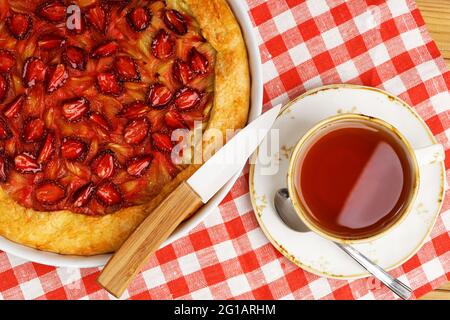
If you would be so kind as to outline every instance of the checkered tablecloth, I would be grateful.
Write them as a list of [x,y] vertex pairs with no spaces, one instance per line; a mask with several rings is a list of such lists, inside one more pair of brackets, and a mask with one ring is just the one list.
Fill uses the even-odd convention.
[[[247,0],[248,11],[253,21],[260,48],[264,73],[264,96],[265,110],[278,103],[285,103],[308,89],[326,84],[343,83],[362,84],[381,88],[399,96],[411,104],[425,120],[447,151],[446,167],[450,169],[450,74],[438,49],[427,32],[419,11],[412,0]],[[158,251],[125,293],[124,298],[141,299],[220,299],[236,298],[259,299],[391,299],[395,296],[372,278],[349,282],[321,278],[300,269],[286,259],[272,247],[257,224],[248,196],[248,169],[246,169],[220,206],[200,225],[187,236]],[[24,261],[6,253],[0,253],[0,299],[107,299],[111,297],[94,282],[100,269],[74,269],[50,267]],[[391,273],[414,288],[415,297],[421,296],[450,278],[450,205],[448,192],[443,210],[427,242],[416,255]]]

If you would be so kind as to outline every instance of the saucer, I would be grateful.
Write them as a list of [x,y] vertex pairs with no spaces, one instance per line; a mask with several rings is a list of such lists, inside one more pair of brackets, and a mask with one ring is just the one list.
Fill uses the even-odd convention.
[[[404,135],[414,149],[425,147],[437,143],[429,128],[416,112],[402,100],[386,92],[374,88],[352,85],[331,85],[309,91],[292,101],[283,108],[273,128],[279,130],[279,151],[270,156],[268,138],[258,149],[256,159],[250,169],[250,196],[257,219],[264,233],[275,247],[292,262],[304,269],[320,276],[339,279],[352,279],[366,277],[370,275],[352,259],[331,242],[312,232],[302,233],[291,230],[284,224],[275,211],[273,203],[274,195],[278,189],[287,187],[287,173],[290,155],[299,139],[311,128],[319,122],[334,115],[346,113],[356,113],[379,118],[391,124]],[[353,246],[383,268],[389,270],[397,267],[407,261],[421,248],[429,235],[442,206],[445,184],[445,170],[443,161],[438,161],[420,168],[420,185],[416,199],[407,217],[396,227],[378,239],[365,243],[356,244]],[[272,168],[278,166],[277,174],[263,174]]]

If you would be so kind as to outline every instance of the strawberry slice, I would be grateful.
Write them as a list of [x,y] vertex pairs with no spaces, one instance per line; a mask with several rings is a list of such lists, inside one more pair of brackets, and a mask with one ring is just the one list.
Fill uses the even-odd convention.
[[48,133],[41,148],[37,161],[39,164],[43,164],[49,161],[52,156],[54,152],[54,136],[52,133]]
[[205,55],[201,53],[194,47],[193,46],[189,53],[189,62],[191,69],[195,74],[199,74],[202,75],[207,73],[208,71],[209,61]]
[[36,15],[45,20],[55,23],[62,22],[65,20],[66,14],[66,8],[61,2],[57,1],[52,1],[44,3],[38,7],[36,11]]
[[48,181],[41,184],[36,187],[34,192],[35,194],[36,200],[42,204],[47,205],[52,205],[56,204],[62,200],[66,197],[66,191],[64,187],[57,183],[52,181]]
[[8,93],[9,86],[9,82],[5,75],[1,75],[0,73],[0,103],[4,101]]
[[101,152],[92,162],[91,166],[93,174],[97,175],[98,177],[102,179],[106,179],[110,177],[114,174],[115,170],[115,166],[116,160],[114,154],[111,150],[106,150],[102,152]]
[[102,129],[106,131],[109,131],[111,128],[111,126],[106,118],[101,114],[97,112],[92,112],[94,113],[90,113],[89,118],[90,122],[91,121]]
[[150,86],[148,91],[147,98],[147,103],[152,107],[158,109],[163,108],[169,104],[172,101],[173,95],[169,88],[162,84],[158,83],[157,83]]
[[149,167],[151,164],[153,157],[152,155],[143,155],[143,156],[132,158],[129,162],[128,160],[127,168],[127,172],[128,174],[133,176],[138,177],[142,176]]
[[156,133],[152,134],[152,136],[153,144],[157,150],[164,152],[169,152],[172,150],[173,146],[172,142],[169,136],[166,135],[161,133]]
[[39,47],[40,48],[44,50],[52,50],[54,49],[63,47],[65,44],[66,40],[64,37],[52,34],[47,34],[40,36],[37,42],[37,43]]
[[3,119],[0,119],[0,140],[6,140],[12,137],[12,133],[7,124]]
[[74,69],[81,70],[79,71],[84,71],[86,67],[87,61],[87,56],[86,52],[82,48],[74,46],[68,46],[62,55],[63,60],[65,63],[67,65]]
[[194,77],[194,73],[189,64],[181,59],[177,58],[174,63],[172,69],[172,73],[174,78],[180,83],[184,85],[187,85]]
[[144,118],[140,118],[130,121],[124,129],[124,137],[126,142],[130,144],[138,144],[142,142],[144,140],[148,133],[150,125],[147,119],[147,118],[142,117]]
[[9,164],[7,159],[4,154],[0,154],[0,182],[6,182],[8,179]]
[[91,181],[74,192],[72,196],[72,200],[74,207],[81,208],[79,207],[84,207],[87,205],[94,194],[96,190],[95,186]]
[[161,29],[156,35],[152,42],[151,46],[152,52],[155,57],[159,59],[166,59],[170,57],[174,54],[175,50],[175,42],[173,38],[163,29]]
[[134,102],[129,104],[123,107],[123,108],[118,115],[118,116],[127,118],[128,119],[134,119],[145,115],[148,113],[149,109],[147,105],[141,101],[136,101]]
[[175,177],[178,174],[179,170],[172,162],[170,159],[170,155],[166,153],[163,153],[155,151],[153,154],[154,159],[153,163],[158,166],[162,175],[167,174],[171,176],[171,177]]
[[183,89],[178,90],[175,96],[175,104],[177,108],[181,111],[184,111],[192,109],[198,105],[200,101],[200,95],[198,91],[194,89],[186,87],[182,88]]
[[0,73],[6,73],[10,72],[13,67],[15,66],[16,62],[14,55],[10,52],[6,50],[2,49],[0,49]]
[[59,64],[57,65],[53,65],[48,68],[47,77],[47,93],[51,93],[62,87],[67,81],[69,77],[68,73],[64,65],[63,64]]
[[149,9],[145,7],[137,7],[129,10],[127,14],[127,19],[128,23],[133,30],[137,32],[139,32],[143,31],[149,27],[152,16],[151,13]]
[[6,21],[6,25],[8,29],[12,36],[18,40],[23,40],[29,37],[31,33],[32,27],[32,20],[31,15],[12,12],[8,17]]
[[196,122],[202,123],[204,116],[202,110],[195,109],[191,111],[184,112],[180,114],[182,118],[184,123],[191,129],[195,128]]
[[99,73],[96,78],[97,80],[97,87],[100,92],[106,95],[116,96],[120,96],[122,94],[123,90],[124,89],[123,84],[118,78],[116,74],[112,72],[106,72],[102,73]]
[[39,118],[31,118],[27,120],[23,130],[22,139],[23,137],[24,142],[29,143],[37,142],[38,141],[42,139],[45,129],[45,124],[43,120]]
[[137,66],[135,60],[130,57],[126,56],[120,56],[115,58],[114,63],[114,67],[119,77],[122,81],[139,81],[140,79],[140,74],[137,68]]
[[41,165],[38,163],[34,156],[28,153],[24,153],[17,155],[14,159],[15,167],[18,172],[26,174],[40,172],[42,169]]
[[6,117],[9,118],[14,118],[18,116],[22,109],[24,103],[26,99],[26,95],[25,94],[21,94],[16,97],[12,102],[7,105],[3,112]]
[[165,115],[164,119],[167,126],[173,129],[185,128],[186,126],[183,121],[182,116],[178,112],[174,110],[169,110]]
[[92,58],[97,59],[110,56],[116,53],[119,48],[119,45],[114,41],[110,41],[105,43],[101,44],[92,50],[91,55]]
[[122,201],[122,196],[118,188],[114,183],[107,181],[98,186],[95,195],[98,201],[105,206],[114,206],[120,204]]
[[93,26],[96,30],[102,33],[105,33],[106,31],[107,26],[108,22],[108,14],[105,8],[101,5],[96,5],[87,9],[86,12],[85,16],[88,23]]
[[168,29],[179,35],[183,35],[187,33],[188,29],[185,17],[179,12],[175,10],[165,10],[163,18],[164,22]]
[[34,87],[38,83],[44,82],[46,75],[47,67],[41,59],[35,57],[31,57],[26,60],[24,65],[23,74],[23,83],[26,88]]
[[80,120],[88,113],[90,106],[89,100],[88,100],[84,97],[79,97],[67,101],[63,104],[62,109],[63,116],[64,116],[67,121],[71,122],[75,122]]
[[88,150],[86,143],[77,138],[64,138],[61,147],[61,153],[64,158],[71,161],[79,160],[83,160]]

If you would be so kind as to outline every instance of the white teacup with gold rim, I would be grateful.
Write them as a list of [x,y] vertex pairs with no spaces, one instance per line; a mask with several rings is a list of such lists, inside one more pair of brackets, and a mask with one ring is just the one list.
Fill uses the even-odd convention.
[[409,212],[418,192],[420,177],[420,167],[444,159],[444,148],[438,144],[414,150],[404,136],[392,125],[380,119],[358,114],[343,114],[323,120],[312,128],[302,137],[293,150],[290,160],[288,172],[288,185],[290,197],[299,216],[309,228],[322,236],[336,242],[345,243],[357,243],[371,241],[383,235],[402,222]]

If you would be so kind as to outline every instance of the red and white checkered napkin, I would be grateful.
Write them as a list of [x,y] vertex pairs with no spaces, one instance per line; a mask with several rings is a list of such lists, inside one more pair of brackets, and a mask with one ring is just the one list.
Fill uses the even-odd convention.
[[[378,87],[398,95],[415,107],[447,150],[446,167],[450,166],[450,75],[436,46],[425,29],[424,22],[413,0],[269,0],[247,0],[249,12],[253,20],[261,51],[265,83],[264,98],[266,109],[279,102],[284,103],[309,89],[326,84],[347,82]],[[244,298],[249,299],[391,299],[395,296],[371,278],[349,282],[321,278],[300,269],[286,259],[272,247],[261,231],[254,216],[248,193],[248,171],[246,170],[219,208],[188,236],[158,251],[126,292],[125,297],[136,299],[169,299],[173,298],[212,299]],[[0,253],[0,299],[23,298],[29,299],[40,298],[61,299],[112,298],[93,281],[98,275],[99,269],[73,269],[48,267],[24,261],[4,253]],[[428,240],[419,253],[391,273],[413,287],[416,298],[450,279],[450,201],[445,201],[444,208]]]

